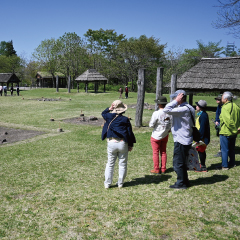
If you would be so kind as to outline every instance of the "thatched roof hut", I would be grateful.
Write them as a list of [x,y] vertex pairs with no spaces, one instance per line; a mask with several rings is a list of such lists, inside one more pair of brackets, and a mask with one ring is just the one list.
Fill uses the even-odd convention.
[[224,92],[225,91],[235,91],[240,90],[240,57],[229,57],[225,58],[202,58],[200,62],[196,65],[184,73],[177,80],[177,89],[183,89],[187,91],[199,92],[214,91]]
[[59,86],[61,88],[63,88],[67,86],[67,81],[65,75],[59,72],[57,72],[54,74],[54,78],[50,72],[39,71],[36,75],[36,83],[38,87],[55,87],[56,85],[56,76],[58,76]]
[[95,83],[95,92],[97,92],[99,82],[100,83],[104,83],[104,93],[105,91],[105,84],[107,83],[108,79],[104,76],[99,73],[96,69],[89,69],[86,71],[75,79],[75,80],[78,84],[82,82],[85,83],[85,91],[87,92],[88,87],[88,83],[91,82]]
[[13,83],[19,84],[19,82],[21,82],[17,76],[15,75],[17,74],[11,73],[0,73],[0,83],[3,87],[4,84],[7,85],[8,88],[9,84],[12,84],[13,86]]

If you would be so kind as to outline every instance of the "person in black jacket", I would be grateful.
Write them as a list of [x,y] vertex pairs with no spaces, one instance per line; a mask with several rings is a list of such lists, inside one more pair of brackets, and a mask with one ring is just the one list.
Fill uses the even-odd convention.
[[[220,117],[222,105],[223,105],[221,100],[222,96],[222,94],[219,94],[215,99],[218,105],[217,107],[215,121],[214,120],[215,124],[216,134],[219,138],[220,126]],[[222,155],[221,151],[221,147],[220,145],[220,149],[216,155],[213,156],[215,157],[221,157]]]
[[196,149],[198,152],[199,157],[201,164],[201,172],[207,172],[206,163],[206,148],[210,141],[210,131],[209,118],[207,113],[206,112],[207,102],[204,100],[199,100],[196,104],[197,115],[198,117],[196,120],[196,126],[200,133],[202,143],[197,143],[197,145]]
[[124,180],[126,176],[127,172],[128,151],[132,151],[133,145],[136,141],[135,137],[132,131],[132,127],[129,119],[122,115],[127,109],[127,105],[122,102],[123,101],[117,100],[112,103],[110,107],[105,109],[102,113],[102,116],[106,122],[103,127],[102,134],[102,140],[107,139],[108,144],[107,148],[108,156],[108,161],[106,165],[105,174],[105,178],[104,185],[106,189],[111,186],[113,177],[114,167],[117,157],[119,158],[119,176],[117,184],[119,188],[123,187]]

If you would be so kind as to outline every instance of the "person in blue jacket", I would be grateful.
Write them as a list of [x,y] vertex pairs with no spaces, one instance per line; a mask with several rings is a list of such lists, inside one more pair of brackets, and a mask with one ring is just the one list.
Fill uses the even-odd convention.
[[136,141],[129,118],[122,115],[127,109],[127,105],[122,102],[123,101],[117,100],[112,103],[110,107],[105,109],[102,113],[102,116],[106,122],[103,127],[102,134],[102,140],[107,139],[107,143],[108,161],[106,165],[105,172],[105,178],[104,185],[106,189],[110,187],[112,183],[113,177],[114,168],[117,156],[119,160],[119,176],[117,184],[119,188],[123,187],[124,180],[127,174],[127,170],[128,152],[132,150],[133,146]]
[[210,141],[210,131],[209,118],[207,113],[206,112],[207,102],[204,100],[199,100],[196,104],[197,115],[198,117],[196,120],[196,128],[199,130],[201,137],[202,144],[197,144],[196,151],[197,149],[199,157],[201,164],[201,172],[207,172],[206,163],[206,151],[205,151]]
[[[219,94],[215,99],[218,105],[217,108],[216,112],[215,123],[216,134],[219,138],[220,126],[220,117],[222,106],[223,105],[221,100],[222,98],[222,94]],[[222,156],[221,151],[221,145],[220,148],[219,152],[215,155],[213,156],[216,157],[220,157]]]

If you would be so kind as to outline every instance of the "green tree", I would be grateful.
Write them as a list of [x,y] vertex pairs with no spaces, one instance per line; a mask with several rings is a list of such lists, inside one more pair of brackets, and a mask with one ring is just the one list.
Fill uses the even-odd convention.
[[8,42],[4,41],[1,41],[0,44],[0,55],[3,55],[8,57],[11,56],[15,55],[15,56],[17,55],[15,49],[14,51],[13,42],[12,40]]
[[66,75],[67,76],[72,76],[74,80],[79,74],[83,72],[88,64],[88,60],[85,46],[84,45],[83,40],[75,33],[66,33],[58,39],[56,43],[56,50],[58,54],[59,71]]
[[139,68],[145,68],[147,75],[147,88],[155,88],[156,76],[156,68],[163,64],[163,61],[165,56],[164,51],[165,45],[158,43],[161,41],[153,37],[148,38],[144,35],[142,35],[138,38],[129,38],[128,40],[120,42],[118,49],[118,58],[115,60],[118,62],[120,74],[126,78],[126,82],[132,82],[132,88],[136,83],[138,71]]
[[183,54],[180,55],[177,60],[177,65],[175,65],[174,70],[176,74],[180,75],[194,66],[201,61],[202,58],[218,58],[223,52],[224,47],[220,47],[219,44],[220,46],[221,41],[220,41],[216,43],[212,42],[208,42],[208,44],[204,44],[203,42],[199,41],[197,41],[197,48],[193,49],[185,49]]
[[55,87],[55,80],[54,82],[55,73],[57,72],[58,68],[58,61],[56,47],[56,40],[53,38],[49,39],[46,39],[42,41],[40,45],[36,48],[33,54],[33,57],[39,62],[42,69],[43,70],[48,72],[52,74],[53,87]]

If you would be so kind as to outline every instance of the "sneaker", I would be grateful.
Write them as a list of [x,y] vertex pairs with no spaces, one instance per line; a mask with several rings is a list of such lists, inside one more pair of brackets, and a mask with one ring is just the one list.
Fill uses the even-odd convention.
[[218,170],[228,170],[230,169],[225,167],[219,166],[215,169]]
[[215,157],[221,157],[222,155],[221,151],[220,151],[215,155],[213,156]]
[[118,188],[122,188],[123,186],[123,184],[121,184],[119,185],[117,181],[116,185]]
[[222,167],[222,170],[229,170],[228,166],[227,168],[225,168],[227,167]]
[[105,189],[109,189],[111,187],[109,185],[105,185]]
[[152,170],[149,172],[156,174],[160,174],[160,169],[159,171],[153,170]]
[[179,186],[175,184],[174,185],[170,185],[169,187],[175,189],[187,189],[187,187],[185,186]]

